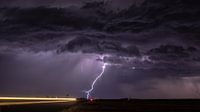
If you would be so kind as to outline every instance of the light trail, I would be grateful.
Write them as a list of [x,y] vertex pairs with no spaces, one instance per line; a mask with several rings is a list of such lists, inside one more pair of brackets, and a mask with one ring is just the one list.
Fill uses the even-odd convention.
[[49,98],[33,97],[0,97],[0,106],[4,106],[15,105],[20,105],[35,104],[42,104],[55,103],[59,103],[74,102],[78,100],[75,98]]
[[70,101],[32,101],[28,102],[0,102],[0,106],[5,106],[18,105],[24,105],[37,104],[43,104],[56,103],[61,103],[72,102]]
[[107,63],[104,63],[102,67],[102,71],[95,79],[92,84],[90,89],[87,91],[84,92],[87,94],[87,99],[91,98],[90,97],[90,93],[93,91],[95,84],[99,78],[101,78],[105,70]]
[[78,99],[74,98],[47,98],[33,97],[0,97],[0,101],[3,100],[32,100],[39,101],[43,100],[44,101],[75,101]]

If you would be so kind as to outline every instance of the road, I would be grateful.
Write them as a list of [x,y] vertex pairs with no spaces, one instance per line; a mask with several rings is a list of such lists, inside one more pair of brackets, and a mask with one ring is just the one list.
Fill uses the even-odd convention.
[[78,100],[75,98],[47,98],[31,97],[0,97],[0,106],[4,106],[17,105],[21,105],[36,104],[41,104],[56,103],[60,103],[71,102],[75,102]]

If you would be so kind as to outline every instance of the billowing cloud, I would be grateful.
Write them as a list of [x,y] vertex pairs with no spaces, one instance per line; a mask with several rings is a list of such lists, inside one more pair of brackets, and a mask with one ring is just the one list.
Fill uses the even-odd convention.
[[82,37],[78,37],[70,41],[66,45],[62,46],[60,50],[58,52],[68,51],[72,52],[76,52],[80,51],[84,53],[89,53],[106,54],[112,54],[120,56],[121,55],[135,56],[139,56],[140,54],[140,53],[139,49],[135,46],[125,46],[124,48],[121,42],[107,39],[104,39],[91,37],[87,36],[89,37],[80,36]]
[[184,48],[183,46],[169,45],[162,45],[158,48],[155,48],[150,50],[149,53],[151,55],[151,59],[156,60],[171,61],[176,61],[181,60],[185,61],[183,60],[188,61],[189,59],[189,58],[193,57],[198,50],[194,47],[192,47]]

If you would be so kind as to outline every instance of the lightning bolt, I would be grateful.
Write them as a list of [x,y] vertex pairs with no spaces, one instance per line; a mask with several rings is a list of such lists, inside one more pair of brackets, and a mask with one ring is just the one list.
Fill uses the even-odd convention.
[[85,91],[86,95],[87,95],[87,99],[91,98],[90,97],[90,93],[94,90],[94,87],[99,78],[101,78],[104,73],[107,63],[104,63],[102,67],[102,71],[95,79],[92,84],[90,89],[87,91]]

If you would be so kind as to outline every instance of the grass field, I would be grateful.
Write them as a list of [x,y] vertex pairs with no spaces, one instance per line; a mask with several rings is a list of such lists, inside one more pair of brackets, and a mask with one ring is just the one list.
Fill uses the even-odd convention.
[[9,106],[1,107],[1,112],[200,112],[200,100],[190,100],[192,99],[184,100],[139,100],[135,99],[130,100],[126,99],[122,99],[120,100],[102,100],[86,101],[82,100],[75,103],[64,103],[44,104],[37,104],[27,105]]

